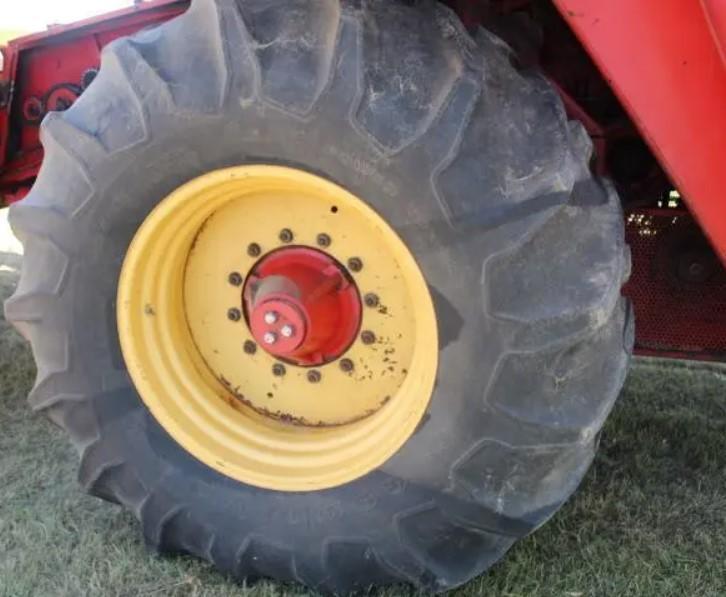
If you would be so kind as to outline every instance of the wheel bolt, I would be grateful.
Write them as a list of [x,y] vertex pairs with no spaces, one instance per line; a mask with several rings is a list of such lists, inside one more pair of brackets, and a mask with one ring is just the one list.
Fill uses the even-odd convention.
[[353,257],[348,260],[348,267],[351,271],[355,272],[359,272],[363,269],[363,264],[361,259],[357,257]]
[[252,341],[248,340],[244,342],[243,348],[245,353],[249,355],[252,355],[256,353],[257,347],[256,343]]
[[242,284],[243,280],[242,275],[237,272],[231,272],[228,277],[228,281],[231,285],[235,286],[239,286]]
[[321,247],[326,247],[330,246],[331,242],[331,239],[329,235],[324,233],[322,233],[317,235],[317,240],[316,238],[317,244]]
[[321,376],[320,372],[315,370],[312,370],[307,373],[307,378],[310,383],[316,383],[320,382],[321,378]]
[[263,339],[264,343],[270,345],[274,344],[277,340],[277,335],[272,332],[266,332],[263,337]]
[[247,251],[248,255],[252,257],[256,257],[260,255],[261,253],[261,248],[259,244],[255,243],[252,243],[248,245]]
[[241,313],[239,309],[235,308],[230,308],[227,313],[228,320],[235,321],[235,322],[240,320],[241,318]]
[[378,306],[379,302],[379,298],[376,294],[372,293],[369,293],[364,296],[364,302],[367,307],[371,307],[372,308]]
[[286,338],[290,338],[294,335],[295,331],[294,327],[290,325],[284,325],[280,330],[281,335]]
[[274,376],[281,377],[285,375],[286,374],[286,370],[285,366],[280,363],[275,363],[272,368],[272,372]]
[[354,367],[354,364],[352,360],[348,359],[342,359],[339,364],[340,368],[342,371],[347,373],[353,371]]
[[293,233],[290,229],[286,228],[282,230],[281,230],[279,234],[279,240],[284,243],[291,243],[294,237]]
[[376,341],[376,337],[374,333],[372,331],[366,330],[361,333],[361,340],[364,344],[368,345],[372,344]]
[[264,316],[264,320],[266,324],[271,325],[277,322],[278,318],[278,314],[276,312],[272,311],[267,311]]

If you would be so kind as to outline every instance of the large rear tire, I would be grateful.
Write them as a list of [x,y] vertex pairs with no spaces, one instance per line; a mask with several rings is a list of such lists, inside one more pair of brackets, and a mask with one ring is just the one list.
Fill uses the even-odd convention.
[[[630,269],[619,201],[610,185],[593,179],[588,167],[592,147],[581,125],[567,121],[559,98],[542,76],[517,72],[503,43],[483,30],[472,40],[453,14],[437,3],[234,0],[194,0],[188,13],[160,27],[108,45],[98,78],[67,113],[48,115],[41,128],[47,158],[32,193],[11,211],[11,222],[26,251],[17,293],[6,304],[6,315],[32,343],[39,374],[29,402],[67,430],[81,456],[79,479],[86,491],[126,506],[140,520],[147,543],[158,550],[195,554],[238,578],[270,577],[341,593],[371,585],[405,581],[433,591],[454,587],[485,571],[519,539],[543,524],[575,490],[593,459],[600,431],[626,376],[632,343],[632,318],[619,290]],[[437,380],[425,416],[403,447],[382,466],[350,482],[320,491],[279,492],[241,483],[198,461],[173,440],[146,408],[129,376],[119,345],[115,303],[120,270],[133,236],[158,202],[176,188],[204,173],[241,164],[283,164],[330,179],[364,200],[394,228],[418,262],[433,296],[440,339]]]

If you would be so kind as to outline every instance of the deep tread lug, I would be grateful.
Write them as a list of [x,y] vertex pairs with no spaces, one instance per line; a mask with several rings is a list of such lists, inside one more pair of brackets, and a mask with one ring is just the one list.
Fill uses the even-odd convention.
[[448,216],[446,204],[438,194],[435,182],[440,172],[444,170],[448,164],[455,160],[465,131],[482,92],[481,80],[477,80],[476,73],[465,73],[453,85],[450,93],[437,117],[431,124],[426,132],[417,140],[416,147],[412,148],[418,150],[419,145],[427,155],[432,181],[432,186],[443,211]]
[[[442,109],[464,68],[464,61],[454,29],[452,13],[442,10],[434,3],[425,3],[420,9],[428,18],[421,18],[421,13],[394,2],[375,1],[364,3],[364,53],[363,94],[356,112],[356,119],[362,129],[367,131],[385,153],[393,155],[425,133]],[[391,30],[407,31],[405,36],[390,35]],[[401,60],[401,56],[406,56],[408,60]]]
[[51,112],[45,117],[41,125],[40,136],[43,145],[47,147],[51,145],[66,148],[73,147],[73,157],[82,164],[85,174],[90,180],[89,170],[98,160],[104,158],[107,150],[98,137],[77,126],[69,116],[74,113],[72,109],[64,113]]
[[436,580],[434,589],[440,591],[447,590],[461,584],[490,566],[503,555],[515,540],[476,529],[468,529],[453,523],[437,507],[433,506],[401,514],[395,522],[401,541],[426,569],[432,572]]
[[120,460],[105,462],[99,465],[94,461],[94,455],[88,453],[93,451],[93,446],[89,446],[82,454],[78,478],[82,488],[86,493],[117,504],[122,504],[122,500],[108,487],[107,478],[113,474],[116,470],[122,467],[124,463]]
[[341,13],[340,3],[336,0],[319,0],[315,3],[304,0],[286,1],[282,10],[280,4],[266,0],[249,0],[239,3],[239,10],[253,39],[261,74],[261,94],[266,101],[292,114],[303,116],[309,113],[327,85],[332,71]]
[[[55,298],[61,294],[68,280],[70,264],[68,256],[59,247],[48,239],[25,237],[25,252],[23,260],[23,273],[14,294],[5,304],[5,316],[7,320],[15,324],[40,322]],[[40,277],[31,275],[37,271],[46,271],[50,274]]]
[[146,59],[138,49],[132,38],[123,38],[110,43],[104,47],[102,54],[102,62],[111,76],[123,83],[129,98],[132,102],[140,115],[140,123],[143,127],[145,140],[149,139],[152,133],[150,129],[150,113],[168,114],[174,112],[174,99],[167,83]]
[[476,501],[496,513],[517,520],[539,522],[544,512],[550,513],[555,511],[577,486],[588,469],[594,455],[592,440],[588,445],[576,444],[557,446],[528,446],[516,447],[490,440],[483,440],[458,462],[454,465],[452,476],[455,482],[465,487]]
[[173,504],[169,506],[166,500],[162,500],[159,495],[155,493],[151,493],[148,498],[144,500],[140,507],[140,518],[142,525],[144,539],[148,548],[160,553],[176,553],[180,548],[174,545],[168,545],[165,541],[166,538],[165,529],[175,518],[183,513],[185,507],[181,504]]
[[[217,114],[223,106],[227,96],[229,79],[227,71],[227,58],[223,46],[221,15],[216,1],[200,0],[193,2],[187,13],[165,24],[163,28],[154,28],[137,33],[128,42],[163,84],[166,95],[171,97],[175,107],[182,111],[201,114]],[[205,80],[198,80],[192,85],[182,84],[191,72],[203,74]],[[190,49],[181,54],[177,39]]]
[[270,543],[259,537],[254,537],[240,547],[237,556],[236,577],[243,579],[272,578],[289,582],[294,582],[298,581],[295,569],[293,554],[288,548]]
[[375,586],[387,585],[397,580],[380,562],[377,552],[368,542],[349,540],[331,540],[324,545],[323,552],[323,568],[328,571],[329,578],[325,583],[325,588],[337,594],[347,594],[351,592],[363,592]]

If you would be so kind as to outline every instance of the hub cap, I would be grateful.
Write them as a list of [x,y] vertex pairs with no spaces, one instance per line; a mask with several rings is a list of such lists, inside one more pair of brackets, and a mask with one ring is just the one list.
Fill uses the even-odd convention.
[[255,265],[247,279],[244,295],[247,320],[253,336],[270,354],[298,365],[319,365],[330,362],[340,356],[354,341],[361,323],[361,303],[356,284],[339,263],[323,252],[303,247],[293,247],[276,250]]
[[438,349],[434,311],[426,283],[409,251],[385,221],[356,197],[324,179],[296,170],[270,166],[247,166],[210,173],[182,186],[159,204],[139,229],[126,256],[119,285],[118,304],[119,334],[126,365],[143,401],[168,433],[193,456],[220,472],[245,483],[273,489],[296,491],[331,487],[355,479],[382,464],[410,437],[425,411],[435,380]]

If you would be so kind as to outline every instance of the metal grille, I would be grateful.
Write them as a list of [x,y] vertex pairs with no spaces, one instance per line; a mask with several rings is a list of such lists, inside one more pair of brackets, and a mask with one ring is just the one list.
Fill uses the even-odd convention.
[[636,352],[642,354],[703,359],[726,360],[726,271],[704,238],[698,225],[687,212],[677,209],[651,209],[628,213],[626,220],[626,238],[632,249],[633,263],[632,275],[623,292],[633,300],[636,319]]

